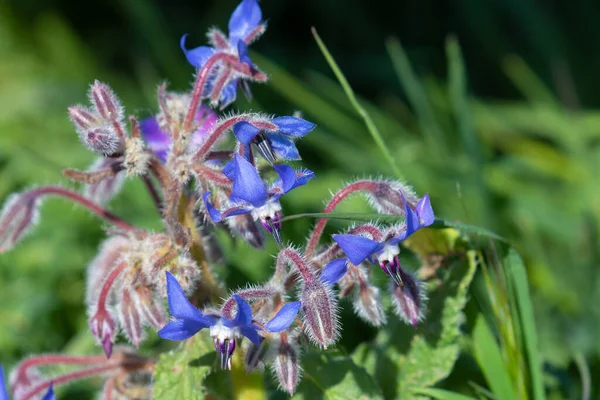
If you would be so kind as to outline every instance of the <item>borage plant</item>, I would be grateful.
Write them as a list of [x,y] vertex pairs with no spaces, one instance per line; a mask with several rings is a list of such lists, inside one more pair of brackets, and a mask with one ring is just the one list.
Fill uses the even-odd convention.
[[[266,30],[257,0],[243,0],[230,16],[228,37],[216,29],[209,30],[210,47],[185,48],[186,36],[181,39],[182,51],[196,70],[195,83],[190,93],[169,92],[164,84],[158,88],[158,113],[142,121],[127,115],[119,98],[107,84],[96,81],[89,90],[90,104],[69,107],[69,114],[82,143],[100,157],[88,171],[64,170],[66,176],[85,185],[81,193],[59,186],[43,186],[13,195],[6,201],[0,219],[0,249],[7,252],[37,223],[40,203],[48,196],[64,197],[86,208],[108,223],[107,237],[88,268],[86,300],[90,331],[105,354],[80,356],[47,354],[29,357],[16,366],[9,380],[15,400],[35,399],[54,386],[100,375],[105,381],[102,398],[197,398],[211,387],[205,380],[217,363],[223,369],[241,369],[248,373],[270,365],[281,390],[293,395],[302,377],[303,354],[311,354],[311,347],[326,349],[336,344],[342,334],[338,298],[349,298],[357,316],[376,328],[388,322],[380,287],[371,282],[373,265],[389,276],[387,285],[394,313],[413,330],[407,337],[419,344],[414,328],[425,318],[427,290],[419,278],[400,263],[400,244],[435,220],[428,196],[419,197],[404,183],[383,179],[359,179],[344,186],[330,199],[303,247],[285,242],[282,232],[283,210],[279,199],[316,177],[312,171],[285,164],[301,159],[294,141],[310,133],[316,125],[296,116],[273,116],[256,113],[217,114],[236,99],[238,87],[250,98],[250,82],[267,82],[267,76],[249,59],[248,46]],[[261,249],[265,240],[275,240],[279,246],[271,278],[267,282],[229,290],[213,268],[215,250],[214,230],[224,225],[231,235]],[[164,230],[156,233],[132,225],[103,206],[129,177],[142,179],[161,213]],[[323,237],[328,217],[342,201],[355,194],[365,194],[376,213],[388,216],[391,226],[363,220],[329,239]],[[164,340],[183,341],[182,348],[156,357],[156,351],[143,355],[137,350],[142,342],[156,331]],[[210,337],[219,361],[205,363],[206,337]],[[345,371],[365,374],[342,354]],[[70,366],[70,372],[59,374],[48,373],[48,366]],[[115,344],[120,332],[132,346]],[[254,379],[249,375],[235,383],[240,387]],[[462,298],[472,270],[462,283]],[[458,313],[465,300],[452,305]],[[172,377],[190,373],[191,379]],[[454,362],[456,349],[449,358]]]

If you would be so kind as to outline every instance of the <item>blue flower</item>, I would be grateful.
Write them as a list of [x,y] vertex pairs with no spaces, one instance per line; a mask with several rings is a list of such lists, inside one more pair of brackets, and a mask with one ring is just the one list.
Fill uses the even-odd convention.
[[[201,69],[211,57],[218,53],[237,55],[240,62],[246,64],[252,69],[256,69],[248,55],[248,44],[264,31],[264,25],[261,25],[262,13],[257,0],[242,0],[231,15],[228,26],[230,36],[226,40],[222,33],[217,30],[210,31],[212,46],[202,46],[189,50],[185,46],[187,34],[181,37],[180,46],[190,64],[197,68]],[[227,66],[210,78],[204,88],[203,96],[207,97],[211,95],[214,86],[219,80],[222,76],[225,81],[220,92],[220,101],[222,109],[235,100],[239,77],[239,71],[235,71]]]
[[264,327],[253,320],[251,308],[247,301],[235,294],[233,296],[237,305],[237,315],[231,320],[221,316],[204,314],[189,302],[178,282],[170,273],[166,271],[167,285],[167,294],[170,313],[177,319],[170,322],[157,333],[161,338],[171,340],[183,340],[191,337],[204,328],[209,328],[210,335],[214,341],[215,348],[220,358],[222,368],[231,369],[231,359],[236,347],[236,340],[243,336],[247,338],[253,343],[259,345],[264,338],[257,332],[279,332],[288,328],[293,322],[301,306],[299,301],[285,304],[280,310]]
[[403,241],[419,229],[431,225],[434,221],[434,214],[430,203],[429,196],[426,194],[419,202],[413,212],[404,198],[404,203],[406,224],[406,228],[398,234],[380,241],[373,240],[362,236],[349,234],[337,234],[332,236],[344,252],[347,257],[355,266],[366,260],[374,264],[379,264],[383,271],[394,279],[398,285],[402,285],[402,272],[399,257],[400,250],[398,246],[399,242]]
[[273,166],[280,176],[268,189],[251,163],[236,153],[233,159],[223,168],[223,172],[233,183],[233,188],[229,200],[233,203],[231,207],[221,212],[216,209],[209,201],[210,192],[206,192],[203,197],[206,208],[213,222],[219,222],[224,219],[231,216],[250,213],[255,220],[260,220],[264,228],[273,235],[278,243],[282,241],[279,232],[281,228],[281,206],[279,201],[280,197],[297,187],[305,184],[314,177],[314,172],[307,170],[296,171],[288,165],[277,165]]
[[[2,365],[0,365],[0,400],[9,400],[8,392],[4,378],[4,370]],[[41,400],[56,400],[56,397],[53,391],[53,387],[52,382]]]
[[324,283],[332,285],[341,279],[346,273],[348,269],[348,264],[346,258],[340,258],[342,259],[337,259],[330,262],[324,267],[321,273],[320,280]]
[[[263,131],[248,122],[238,122],[233,127],[234,134],[240,143],[247,147],[253,142],[256,144],[262,156],[272,164],[275,160],[275,156],[279,159],[292,160],[300,159],[299,153],[292,139],[302,137],[314,129],[316,125],[303,119],[291,116],[274,118],[271,122],[278,127],[277,131]],[[250,154],[246,150],[244,154]]]

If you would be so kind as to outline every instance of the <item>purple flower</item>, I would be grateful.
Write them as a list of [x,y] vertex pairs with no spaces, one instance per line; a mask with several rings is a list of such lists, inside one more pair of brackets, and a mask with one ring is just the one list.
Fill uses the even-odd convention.
[[[9,400],[8,392],[4,378],[4,370],[2,365],[0,365],[0,400]],[[52,382],[47,391],[44,395],[41,400],[56,400],[56,397],[53,391],[53,387]]]
[[263,327],[258,324],[253,320],[251,308],[247,301],[235,294],[233,296],[237,305],[237,314],[232,320],[221,316],[204,314],[189,302],[178,282],[170,273],[166,271],[167,283],[167,293],[169,308],[172,314],[176,319],[170,322],[157,333],[161,338],[171,340],[183,340],[191,337],[204,328],[208,328],[221,362],[221,367],[231,369],[231,359],[236,347],[236,340],[243,336],[247,338],[253,343],[259,345],[264,338],[257,331],[272,332],[279,332],[288,328],[293,322],[301,306],[300,302],[286,303],[275,316]]
[[[278,131],[263,131],[248,122],[238,122],[233,127],[233,132],[240,143],[247,147],[252,143],[256,144],[262,156],[271,163],[275,162],[275,158],[289,160],[296,160],[301,158],[292,138],[302,137],[314,129],[316,125],[303,119],[291,116],[274,118],[271,122],[278,127]],[[244,154],[250,154],[246,150]]]
[[333,235],[334,239],[342,249],[349,260],[355,265],[367,260],[374,264],[379,264],[383,271],[394,279],[398,285],[402,285],[402,272],[399,257],[400,249],[397,244],[404,240],[421,228],[431,225],[434,220],[434,214],[430,203],[429,196],[426,194],[419,202],[413,212],[404,198],[404,203],[406,224],[406,228],[398,234],[388,237],[381,241],[373,240],[362,236],[349,234],[339,234]]
[[245,159],[236,153],[233,159],[223,168],[223,172],[233,183],[233,188],[229,199],[232,203],[231,207],[221,212],[216,209],[209,201],[210,192],[206,192],[203,197],[206,208],[212,220],[216,223],[230,216],[250,213],[255,220],[260,220],[264,228],[273,235],[278,243],[282,241],[279,231],[281,227],[281,206],[279,201],[280,197],[297,187],[305,184],[314,177],[314,172],[307,170],[296,171],[288,165],[274,165],[275,170],[279,173],[279,177],[268,189],[261,179],[254,167]]
[[[209,59],[218,53],[237,55],[239,62],[247,64],[252,69],[256,69],[248,55],[248,44],[264,32],[264,27],[261,23],[262,13],[257,0],[242,0],[231,15],[228,26],[230,36],[226,39],[220,31],[214,29],[209,32],[210,41],[213,46],[201,46],[188,50],[185,46],[187,34],[182,36],[179,44],[189,63],[198,69],[202,69]],[[203,89],[203,96],[208,98],[216,87],[220,94],[221,109],[235,101],[238,83],[237,81],[245,75],[225,65],[217,74],[213,74]]]
[[[162,119],[160,115],[157,117],[148,117],[140,122],[140,127],[142,135],[150,148],[164,164],[166,161],[172,140],[170,135],[165,131],[168,127],[161,124]],[[201,105],[196,114],[196,121],[199,125],[197,129],[193,134],[190,146],[191,151],[198,147],[212,126],[218,118],[217,114],[210,108],[205,105]],[[167,97],[167,102],[170,100]]]

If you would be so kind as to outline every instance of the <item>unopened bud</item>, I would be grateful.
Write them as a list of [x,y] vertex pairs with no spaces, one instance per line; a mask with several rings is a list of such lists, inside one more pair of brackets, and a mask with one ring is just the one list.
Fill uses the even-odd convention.
[[377,181],[377,183],[374,191],[367,193],[372,206],[380,213],[389,214],[404,215],[404,199],[413,205],[417,203],[418,199],[411,187],[397,181]]
[[380,289],[367,283],[361,283],[355,295],[353,306],[355,312],[360,318],[376,327],[380,326],[386,323],[386,316],[382,308],[380,292]]
[[12,248],[18,241],[24,237],[37,222],[39,218],[40,197],[33,195],[33,191],[20,194],[14,194],[8,197],[0,214],[0,254]]
[[110,358],[114,341],[114,337],[116,336],[116,320],[104,307],[100,307],[90,319],[89,322],[90,329],[100,346],[102,347],[107,358]]
[[337,301],[332,291],[331,286],[323,283],[317,279],[305,279],[301,297],[304,325],[310,339],[315,343],[325,348],[333,344],[337,341],[339,334],[339,325],[337,311]]
[[88,149],[104,156],[109,156],[121,152],[123,149],[123,142],[111,126],[101,126],[88,129],[84,132],[80,132],[80,139]]
[[90,100],[94,106],[98,114],[108,121],[115,123],[120,122],[123,118],[123,108],[119,99],[108,85],[105,84],[96,80],[90,90]]
[[270,357],[270,353],[271,341],[268,339],[263,341],[259,346],[255,344],[250,342],[250,343],[245,353],[245,358],[246,372],[249,373],[256,369],[260,369],[264,368],[265,363],[269,361]]
[[299,349],[288,340],[287,335],[282,334],[281,339],[276,350],[276,354],[273,365],[273,368],[278,378],[280,387],[292,396],[300,380],[302,371],[299,362],[300,354]]
[[233,232],[242,238],[251,245],[256,248],[264,248],[264,230],[260,227],[259,222],[255,221],[250,214],[244,214],[227,218],[225,221],[228,226]]
[[85,107],[81,106],[72,106],[68,108],[69,116],[77,131],[81,135],[91,129],[102,125],[101,121],[95,113],[91,110]]
[[147,324],[151,325],[157,330],[162,328],[167,322],[167,316],[163,302],[151,293],[150,289],[141,285],[140,287],[136,288],[136,293],[141,314]]
[[426,296],[425,291],[421,283],[411,274],[401,269],[399,272],[403,283],[399,286],[396,282],[392,282],[391,287],[392,301],[393,301],[395,313],[403,320],[407,323],[416,327],[419,321],[423,319]]

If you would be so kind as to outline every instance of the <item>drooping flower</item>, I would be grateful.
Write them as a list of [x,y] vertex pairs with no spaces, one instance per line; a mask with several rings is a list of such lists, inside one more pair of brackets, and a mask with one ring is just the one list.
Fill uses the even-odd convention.
[[[188,50],[185,46],[187,34],[182,36],[180,45],[189,63],[198,69],[202,69],[211,58],[218,54],[233,56],[236,60],[228,62],[219,61],[203,89],[203,97],[210,97],[213,102],[220,102],[223,109],[236,99],[238,83],[250,98],[249,89],[244,79],[258,79],[258,72],[248,55],[248,45],[264,32],[265,26],[261,24],[262,12],[257,0],[242,0],[231,15],[228,26],[229,32],[228,38],[217,29],[210,29],[209,36],[212,46],[201,46]],[[265,76],[260,72],[261,78]]]
[[[271,121],[279,129],[275,131],[264,131],[247,122],[238,122],[233,127],[234,134],[240,143],[247,148],[252,143],[256,144],[259,151],[264,158],[272,164],[276,159],[293,160],[297,160],[301,158],[297,149],[292,139],[302,137],[314,129],[316,125],[303,119],[291,116],[286,116],[275,118]],[[244,154],[250,154],[246,150]]]
[[[149,148],[154,152],[161,162],[166,162],[168,154],[171,148],[172,139],[167,131],[168,129],[164,120],[159,113],[158,118],[154,116],[146,118],[140,122],[140,126],[141,132]],[[201,105],[198,109],[195,117],[198,127],[193,134],[189,144],[189,151],[192,152],[197,149],[205,138],[209,130],[218,118],[217,114],[209,107],[205,105]],[[187,110],[187,104],[183,104],[180,108],[182,113]]]
[[167,272],[167,292],[169,308],[172,314],[176,319],[170,322],[158,332],[161,338],[171,340],[183,340],[191,337],[204,328],[208,328],[221,362],[221,367],[231,369],[231,359],[236,347],[236,341],[243,336],[249,339],[252,343],[259,345],[264,338],[258,332],[280,332],[288,328],[293,322],[301,306],[299,301],[285,304],[273,318],[263,326],[253,319],[251,308],[247,301],[235,294],[233,296],[237,305],[237,314],[232,320],[218,315],[204,314],[189,302],[178,282],[171,274]]
[[[0,400],[9,400],[8,390],[4,378],[4,370],[2,365],[0,365]],[[47,391],[44,395],[41,400],[57,400],[53,390],[52,382]]]
[[390,238],[390,234],[380,242],[360,235],[344,234],[337,234],[333,235],[334,239],[342,249],[349,260],[355,265],[367,260],[374,264],[379,264],[383,271],[394,279],[398,285],[402,285],[402,277],[399,257],[400,249],[398,244],[410,236],[419,229],[431,225],[435,219],[428,195],[426,194],[418,203],[415,208],[415,212],[404,200],[404,211],[406,222],[406,228],[394,233]]
[[233,159],[223,168],[223,172],[233,183],[233,189],[229,199],[232,203],[231,207],[223,211],[218,211],[209,201],[210,192],[206,192],[203,197],[206,208],[213,222],[219,222],[224,219],[231,216],[250,213],[255,220],[260,220],[264,228],[273,235],[278,243],[282,242],[279,231],[281,227],[281,206],[279,200],[282,196],[297,187],[305,184],[314,177],[314,172],[307,170],[296,171],[288,165],[274,165],[275,170],[279,173],[279,177],[268,189],[253,166],[245,159],[236,153]]

